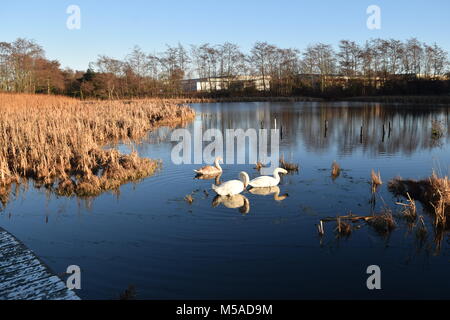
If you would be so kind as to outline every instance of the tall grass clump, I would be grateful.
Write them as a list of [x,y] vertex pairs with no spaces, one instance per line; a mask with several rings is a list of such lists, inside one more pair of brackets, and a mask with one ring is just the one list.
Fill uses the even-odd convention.
[[75,195],[84,196],[97,195],[104,191],[116,189],[124,183],[132,181],[151,175],[159,165],[158,161],[141,158],[134,152],[128,155],[122,154],[117,150],[103,148],[107,144],[127,140],[142,138],[149,130],[164,125],[177,125],[193,119],[195,113],[189,108],[166,101],[151,100],[121,101],[90,101],[84,102],[66,97],[0,93],[0,192],[9,190],[8,185],[32,178],[38,186],[44,186],[62,195]]
[[405,196],[410,195],[415,199],[419,200],[428,211],[434,214],[436,227],[448,227],[447,219],[450,215],[450,180],[448,176],[443,177],[439,176],[434,172],[429,178],[421,180],[414,180],[398,178],[393,179],[389,184],[389,190],[395,194]]

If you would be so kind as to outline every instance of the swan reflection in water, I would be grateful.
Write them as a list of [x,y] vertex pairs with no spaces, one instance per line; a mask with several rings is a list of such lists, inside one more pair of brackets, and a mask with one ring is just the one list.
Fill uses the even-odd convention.
[[197,174],[194,178],[194,179],[201,180],[215,180],[215,183],[218,187],[222,182],[221,183],[220,179],[222,175],[221,173],[219,174],[207,175]]
[[232,196],[216,196],[213,201],[212,205],[214,208],[220,205],[221,204],[227,208],[232,209],[239,209],[239,212],[244,215],[249,213],[250,211],[250,203],[248,199],[244,196],[240,194]]
[[268,196],[273,194],[275,202],[276,201],[281,201],[285,200],[288,196],[288,194],[285,194],[280,196],[281,191],[279,187],[277,186],[275,187],[257,188],[253,188],[249,190],[249,192],[255,195]]

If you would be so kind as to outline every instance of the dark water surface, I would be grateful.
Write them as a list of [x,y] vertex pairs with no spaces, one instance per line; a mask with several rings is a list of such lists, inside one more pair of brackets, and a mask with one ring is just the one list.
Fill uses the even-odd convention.
[[[325,238],[319,239],[315,226],[321,218],[352,212],[359,215],[369,215],[373,213],[372,195],[369,183],[371,169],[380,169],[384,183],[375,196],[375,213],[385,206],[398,209],[394,202],[399,200],[388,191],[387,181],[396,176],[415,179],[429,176],[434,168],[445,175],[449,173],[450,155],[449,108],[349,103],[219,103],[194,105],[198,113],[196,123],[202,122],[205,128],[256,128],[273,126],[274,118],[284,130],[280,150],[288,161],[298,162],[302,167],[299,173],[283,177],[280,186],[281,194],[290,194],[284,201],[275,201],[274,197],[243,193],[251,205],[248,214],[224,206],[212,207],[211,180],[194,180],[193,170],[199,165],[174,165],[171,161],[170,129],[163,128],[151,134],[148,142],[135,146],[141,156],[161,159],[164,165],[159,173],[139,183],[122,186],[119,194],[105,194],[94,199],[59,198],[31,187],[18,194],[0,213],[0,225],[25,243],[56,272],[61,273],[70,265],[79,265],[82,270],[82,290],[78,293],[84,299],[114,299],[130,285],[134,285],[139,299],[254,298],[356,298],[450,298],[449,258],[450,244],[448,232],[435,234],[430,224],[428,237],[424,243],[420,242],[404,221],[398,220],[398,228],[387,236],[381,236],[364,223],[347,238],[335,238],[334,223],[325,225]],[[382,290],[374,292],[366,288],[366,268],[370,265],[380,265],[382,273]],[[225,165],[222,180],[235,179],[240,171],[246,170],[252,178],[258,176],[253,165]],[[440,120],[445,131],[443,139],[432,139],[432,120]],[[332,180],[329,167],[336,159],[344,170],[339,178]],[[193,194],[194,202],[191,206],[183,200],[187,194]],[[429,224],[430,216],[419,207],[419,212]],[[130,148],[124,144],[121,148],[126,153]],[[324,121],[329,123],[327,132]]]

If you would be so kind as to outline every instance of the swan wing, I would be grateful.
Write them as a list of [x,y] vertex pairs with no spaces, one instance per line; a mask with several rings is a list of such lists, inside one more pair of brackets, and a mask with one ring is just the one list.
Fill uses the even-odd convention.
[[194,171],[199,174],[208,175],[217,174],[221,172],[218,168],[210,166],[206,166],[204,167]]
[[263,176],[259,177],[250,181],[249,184],[251,186],[255,188],[264,188],[277,186],[279,182],[274,178],[272,177],[266,176]]
[[222,196],[226,196],[235,195],[241,193],[244,189],[244,185],[241,181],[237,180],[233,180],[226,182],[218,186],[213,185],[212,188],[216,193]]

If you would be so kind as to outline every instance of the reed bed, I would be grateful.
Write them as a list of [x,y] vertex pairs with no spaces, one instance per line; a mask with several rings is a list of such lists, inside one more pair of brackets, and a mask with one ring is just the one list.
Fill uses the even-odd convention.
[[428,211],[434,213],[435,219],[435,225],[438,227],[447,227],[447,219],[450,215],[450,180],[448,176],[442,177],[438,176],[434,171],[430,178],[419,180],[403,179],[399,177],[395,178],[389,182],[389,190],[397,195],[404,196],[411,195],[411,197],[421,202]]
[[107,144],[127,140],[141,139],[150,130],[163,125],[173,126],[180,125],[193,119],[195,115],[192,109],[172,102],[159,100],[113,101],[90,101],[84,102],[66,97],[0,93],[0,110],[2,115],[0,119],[0,199],[5,200],[11,184],[30,179],[34,180],[37,186],[45,186],[59,194],[69,196],[73,195],[86,196],[96,195],[108,190],[114,190],[124,183],[137,180],[150,175],[160,166],[159,161],[141,158],[134,152],[128,155],[122,154],[117,150],[103,148]]

